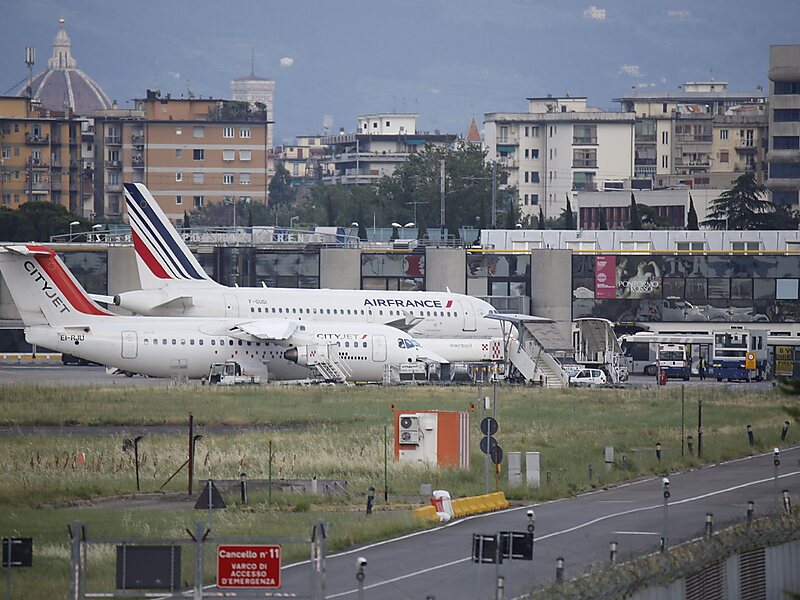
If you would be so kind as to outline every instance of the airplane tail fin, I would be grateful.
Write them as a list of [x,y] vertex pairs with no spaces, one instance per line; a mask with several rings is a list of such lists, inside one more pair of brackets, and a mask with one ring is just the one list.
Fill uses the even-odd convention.
[[102,308],[89,298],[86,292],[66,267],[52,249],[31,245],[9,245],[0,247],[0,270],[23,320],[25,326],[46,325],[65,327],[85,327],[96,317],[114,315]]
[[207,274],[191,253],[184,241],[169,221],[148,189],[141,183],[125,183],[126,206],[131,229],[141,285],[143,289],[160,289],[178,281],[182,286],[194,283],[200,284],[205,287],[218,285]]

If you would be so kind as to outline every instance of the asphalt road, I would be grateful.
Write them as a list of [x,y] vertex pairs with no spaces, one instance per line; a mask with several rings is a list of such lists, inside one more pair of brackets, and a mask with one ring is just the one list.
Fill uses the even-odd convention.
[[[169,379],[153,378],[140,376],[128,377],[121,375],[110,375],[106,373],[105,367],[93,366],[67,366],[59,363],[45,364],[18,364],[0,363],[0,383],[29,384],[48,384],[85,385],[101,387],[110,386],[138,387],[143,386],[162,386],[171,384]],[[188,385],[200,385],[199,381]]]
[[[526,506],[502,512],[462,519],[445,526],[352,550],[329,557],[327,563],[326,598],[357,598],[356,558],[362,556],[368,560],[364,588],[364,599],[398,600],[421,599],[432,596],[439,600],[494,597],[495,565],[476,565],[470,559],[472,533],[493,534],[498,531],[524,531],[527,525]],[[586,571],[592,564],[607,561],[609,541],[619,542],[619,560],[658,551],[664,520],[662,478],[649,478],[604,491],[594,492],[578,497],[534,505],[536,520],[533,578],[538,585],[554,581],[556,558],[560,556],[566,559],[566,578],[573,578]],[[774,510],[774,474],[773,457],[770,453],[670,476],[670,497],[668,511],[668,540],[672,544],[702,536],[706,513],[713,513],[715,528],[744,519],[747,500],[755,500],[756,516]],[[795,499],[800,488],[800,446],[782,451],[779,472],[779,490],[788,489]],[[521,596],[528,588],[531,562],[505,561],[498,571],[506,578],[506,598]],[[305,593],[308,588],[308,563],[300,563],[283,568],[283,592]]]

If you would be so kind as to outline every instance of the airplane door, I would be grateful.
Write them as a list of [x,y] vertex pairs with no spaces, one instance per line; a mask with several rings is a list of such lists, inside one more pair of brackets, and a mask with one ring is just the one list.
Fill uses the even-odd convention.
[[239,315],[238,298],[234,295],[228,294],[224,294],[225,310],[225,317],[238,317]]
[[459,306],[460,306],[463,317],[463,331],[476,331],[476,316],[473,310],[471,305],[459,302]]
[[372,357],[374,362],[385,362],[387,358],[387,345],[385,336],[375,335],[372,338]]
[[137,333],[133,331],[125,331],[120,335],[122,336],[121,357],[125,359],[136,359],[138,352]]

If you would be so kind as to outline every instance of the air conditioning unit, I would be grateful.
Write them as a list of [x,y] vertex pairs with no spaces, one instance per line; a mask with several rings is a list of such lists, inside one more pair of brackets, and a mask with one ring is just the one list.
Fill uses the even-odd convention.
[[410,445],[419,445],[419,417],[415,414],[411,415],[407,414],[400,414],[399,419],[398,440],[399,444]]

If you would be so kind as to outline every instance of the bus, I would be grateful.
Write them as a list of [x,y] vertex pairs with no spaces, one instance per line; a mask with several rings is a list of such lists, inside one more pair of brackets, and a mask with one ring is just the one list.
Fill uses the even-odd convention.
[[[767,358],[767,332],[763,330],[742,330],[737,329],[731,330],[714,332],[713,337],[711,366],[716,380],[741,381],[761,380],[765,377]],[[748,361],[748,354],[752,360]]]
[[680,378],[687,382],[690,378],[691,372],[691,355],[688,347],[684,344],[662,343],[658,345],[657,364],[658,371],[663,372],[668,377]]

